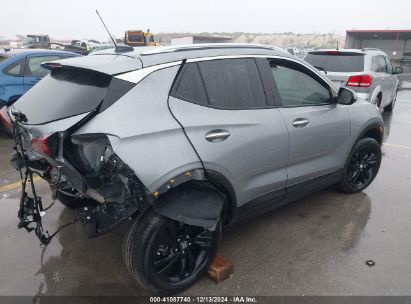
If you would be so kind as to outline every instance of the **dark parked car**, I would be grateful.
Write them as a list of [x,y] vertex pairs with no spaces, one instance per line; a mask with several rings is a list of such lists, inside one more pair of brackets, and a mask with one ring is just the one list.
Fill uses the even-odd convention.
[[[94,234],[102,234],[128,218],[133,221],[124,243],[124,261],[132,276],[146,288],[160,294],[179,292],[194,284],[207,270],[220,244],[223,228],[275,208],[335,183],[343,192],[352,193],[364,190],[376,177],[380,165],[383,121],[375,106],[357,97],[351,89],[343,88],[337,91],[331,81],[306,62],[279,49],[268,46],[233,44],[202,44],[183,47],[160,47],[119,52],[114,50],[101,51],[96,55],[65,60],[50,65],[51,73],[10,108],[8,113],[16,122],[19,147],[13,161],[14,166],[22,162],[42,176],[49,183],[54,196],[68,207],[78,209],[78,220],[94,227]],[[23,188],[19,227],[34,228],[41,241],[46,244],[50,239],[43,231],[41,221],[42,207],[39,197],[26,194]],[[40,103],[48,111],[37,111]]]

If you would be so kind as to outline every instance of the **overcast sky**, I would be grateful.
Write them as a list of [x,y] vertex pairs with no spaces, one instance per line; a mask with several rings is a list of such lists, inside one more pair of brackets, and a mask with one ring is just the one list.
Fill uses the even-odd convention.
[[232,32],[236,31],[272,33],[272,32],[325,33],[332,32],[342,34],[348,29],[411,29],[411,0],[396,1],[378,0],[341,0],[337,1],[327,0],[277,0],[208,0],[204,1],[186,0],[150,0],[146,1],[126,0],[71,0],[67,1],[55,0],[1,0],[0,36],[13,37],[17,34],[48,34],[52,37],[61,39],[90,38],[106,40],[107,36],[95,12],[97,8],[114,36],[121,37],[126,29],[150,29],[152,33],[167,32]]

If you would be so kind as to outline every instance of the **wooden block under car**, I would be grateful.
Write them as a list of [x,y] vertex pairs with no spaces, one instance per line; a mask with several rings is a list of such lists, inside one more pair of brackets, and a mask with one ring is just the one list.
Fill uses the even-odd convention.
[[217,283],[218,283],[227,279],[233,274],[234,270],[233,264],[221,255],[217,254],[209,268],[208,272],[208,276],[212,279]]

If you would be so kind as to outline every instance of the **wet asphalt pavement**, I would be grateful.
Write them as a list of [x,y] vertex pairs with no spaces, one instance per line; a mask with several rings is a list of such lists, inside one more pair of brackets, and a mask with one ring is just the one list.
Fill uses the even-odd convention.
[[[353,195],[342,194],[331,188],[297,201],[228,231],[224,235],[220,252],[234,264],[234,275],[226,281],[216,284],[206,277],[183,294],[188,295],[411,295],[411,179],[411,90],[406,89],[399,92],[396,108],[392,114],[384,112],[385,130],[384,156],[379,174],[371,186],[361,193]],[[130,276],[122,262],[121,251],[122,239],[128,223],[101,237],[88,239],[80,224],[75,224],[65,229],[45,248],[41,248],[35,235],[17,229],[17,214],[19,198],[19,188],[0,192],[0,295],[25,295],[33,297],[40,295],[123,295],[148,295]],[[8,162],[12,141],[0,134],[0,189],[18,180],[18,175],[10,166]],[[57,202],[44,218],[45,227],[51,232],[74,217],[74,213]],[[37,182],[45,205],[51,201],[47,186],[42,182]],[[371,259],[377,264],[370,268],[364,262]]]

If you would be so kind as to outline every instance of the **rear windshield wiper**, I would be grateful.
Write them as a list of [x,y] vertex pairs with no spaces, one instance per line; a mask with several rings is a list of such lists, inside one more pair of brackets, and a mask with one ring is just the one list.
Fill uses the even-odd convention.
[[327,74],[327,71],[322,67],[318,66],[314,66],[316,69],[322,71],[326,74]]

